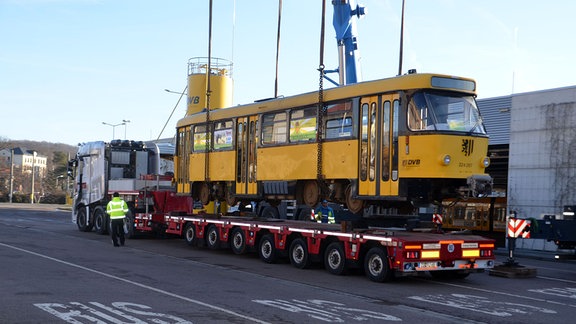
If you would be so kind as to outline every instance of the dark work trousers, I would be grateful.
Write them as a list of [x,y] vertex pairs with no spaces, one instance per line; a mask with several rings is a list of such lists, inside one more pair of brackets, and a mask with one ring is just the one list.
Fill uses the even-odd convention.
[[118,237],[120,245],[124,245],[125,241],[124,230],[124,219],[122,218],[120,219],[112,219],[111,222],[111,236],[114,246],[119,246],[118,241]]

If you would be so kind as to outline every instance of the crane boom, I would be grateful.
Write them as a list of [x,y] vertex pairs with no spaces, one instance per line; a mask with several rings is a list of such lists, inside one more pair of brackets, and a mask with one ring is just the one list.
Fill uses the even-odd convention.
[[355,0],[333,0],[332,3],[334,8],[333,21],[333,25],[335,29],[338,48],[339,68],[338,66],[339,78],[339,85],[344,85],[358,82],[362,80],[359,60],[360,58],[357,42],[357,32],[356,21],[365,14],[365,7],[355,4]]

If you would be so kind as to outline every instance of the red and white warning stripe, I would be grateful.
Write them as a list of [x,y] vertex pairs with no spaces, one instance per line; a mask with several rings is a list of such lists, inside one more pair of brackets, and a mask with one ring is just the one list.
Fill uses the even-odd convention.
[[507,237],[518,238],[530,238],[530,231],[525,231],[526,227],[530,225],[530,220],[511,218],[508,220],[507,233]]
[[432,222],[439,225],[442,225],[443,221],[443,219],[442,214],[434,213],[432,217]]

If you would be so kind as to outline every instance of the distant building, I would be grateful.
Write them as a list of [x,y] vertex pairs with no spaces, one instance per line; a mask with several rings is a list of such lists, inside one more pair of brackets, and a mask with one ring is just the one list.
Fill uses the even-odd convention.
[[[13,149],[14,151],[13,156],[14,172],[27,173],[31,173],[33,168],[36,170],[35,176],[44,177],[47,171],[47,157],[39,154],[36,152],[18,147]],[[10,167],[11,149],[2,149],[0,152],[0,165]]]

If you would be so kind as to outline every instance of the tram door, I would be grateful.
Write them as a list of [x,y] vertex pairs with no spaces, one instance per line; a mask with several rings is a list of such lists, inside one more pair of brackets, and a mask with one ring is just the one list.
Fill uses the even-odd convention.
[[358,192],[359,196],[398,196],[398,170],[397,125],[399,105],[399,100],[397,95],[382,95],[380,96],[365,97],[361,99],[360,108],[361,106],[360,145],[359,181]]
[[175,160],[175,174],[177,186],[177,193],[190,193],[189,159],[191,144],[191,126],[180,128],[178,129],[177,152]]
[[237,118],[236,137],[236,167],[236,195],[253,195],[257,194],[256,167],[257,120],[257,116]]

